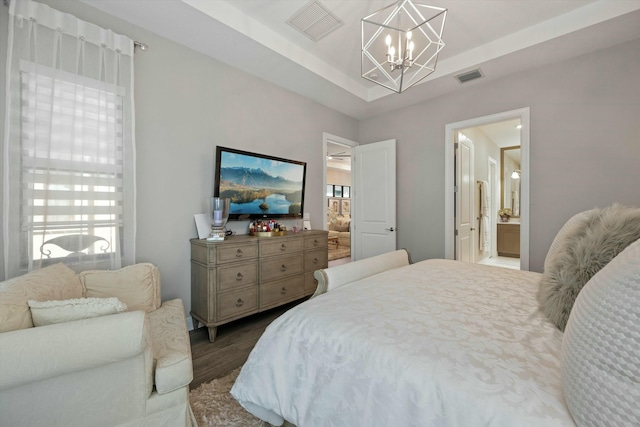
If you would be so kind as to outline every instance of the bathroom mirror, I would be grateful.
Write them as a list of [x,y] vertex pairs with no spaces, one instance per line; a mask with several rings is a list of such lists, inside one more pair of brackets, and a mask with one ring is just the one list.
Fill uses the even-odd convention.
[[514,146],[501,148],[501,174],[500,178],[501,182],[501,209],[511,209],[512,213],[511,217],[520,217],[521,174],[521,151],[520,146]]

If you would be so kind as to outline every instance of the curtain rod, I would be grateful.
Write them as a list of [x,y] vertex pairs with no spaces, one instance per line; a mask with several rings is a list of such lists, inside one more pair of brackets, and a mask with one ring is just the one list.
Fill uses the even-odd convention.
[[142,51],[146,51],[149,48],[147,44],[138,41],[134,41],[134,52],[136,48],[138,48]]
[[[136,41],[134,41],[134,52],[136,48],[138,48],[142,51],[146,51],[149,47],[148,45],[142,42]],[[3,0],[4,7],[5,6],[9,6],[10,0]]]

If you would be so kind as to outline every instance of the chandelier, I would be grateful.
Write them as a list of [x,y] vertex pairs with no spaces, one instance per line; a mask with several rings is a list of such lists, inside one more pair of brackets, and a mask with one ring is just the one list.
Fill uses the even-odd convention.
[[438,54],[445,45],[441,38],[448,9],[415,3],[410,0],[400,0],[362,19],[362,58],[361,65],[362,77],[396,92],[400,93],[416,84],[435,71]]

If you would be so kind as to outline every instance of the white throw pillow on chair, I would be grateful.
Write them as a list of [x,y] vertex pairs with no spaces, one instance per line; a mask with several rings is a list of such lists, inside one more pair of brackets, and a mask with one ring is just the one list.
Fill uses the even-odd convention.
[[59,323],[119,313],[126,310],[127,306],[116,298],[112,297],[110,298],[80,298],[65,300],[59,300],[41,301],[29,300],[28,304],[30,308],[34,326],[42,326]]

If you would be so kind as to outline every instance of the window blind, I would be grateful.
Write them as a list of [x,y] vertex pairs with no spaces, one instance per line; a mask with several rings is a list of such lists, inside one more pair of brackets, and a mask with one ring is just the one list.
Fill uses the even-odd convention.
[[[123,89],[116,87],[114,91],[91,79],[24,62],[21,64],[22,180],[23,187],[21,229],[32,235],[32,251],[34,259],[40,256],[40,246],[51,237],[68,234],[92,234],[110,240],[123,224],[123,180],[122,95]],[[59,250],[49,256],[64,256],[64,251]]]

